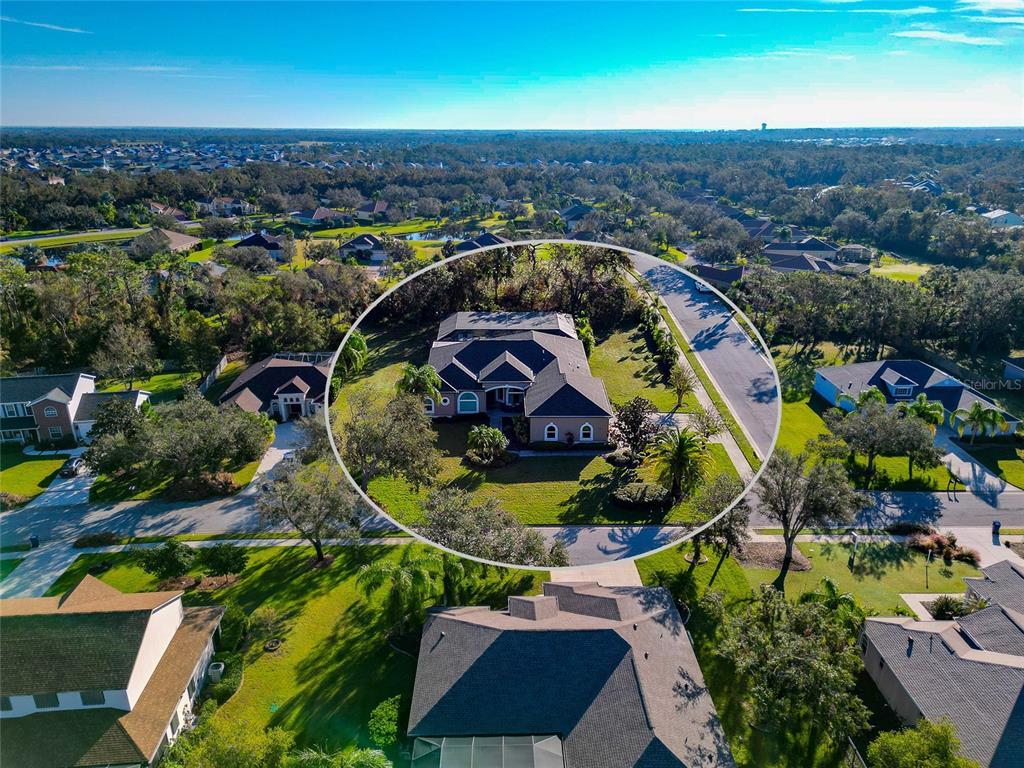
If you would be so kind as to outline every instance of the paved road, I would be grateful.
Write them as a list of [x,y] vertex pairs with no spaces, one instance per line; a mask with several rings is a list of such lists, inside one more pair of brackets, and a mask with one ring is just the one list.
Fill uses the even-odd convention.
[[652,256],[634,255],[632,259],[637,270],[661,295],[672,314],[677,320],[736,417],[743,425],[762,457],[768,456],[779,418],[779,395],[773,369],[770,363],[751,343],[747,336],[732,318],[731,310],[713,294],[703,294],[696,291],[693,280],[662,260]]
[[642,555],[667,544],[683,535],[688,529],[681,526],[620,526],[610,525],[602,526],[569,525],[565,526],[533,526],[552,542],[558,540],[566,544],[572,564],[576,566],[612,561]]

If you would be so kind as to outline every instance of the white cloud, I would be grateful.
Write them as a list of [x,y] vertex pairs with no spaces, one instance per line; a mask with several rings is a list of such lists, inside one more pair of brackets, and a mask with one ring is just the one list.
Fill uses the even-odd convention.
[[900,16],[930,15],[938,12],[936,8],[929,6],[917,6],[908,8],[838,8],[804,7],[775,8],[771,7],[762,7],[740,8],[738,12],[751,13],[764,13],[787,14],[794,13],[827,14],[845,13],[860,14],[872,14]]
[[823,53],[819,50],[809,49],[782,49],[756,54],[743,55],[732,57],[733,60],[746,61],[783,60],[798,58],[811,58],[835,61],[844,61],[855,60],[855,56],[851,54],[835,53]]
[[1011,24],[1018,25],[1024,25],[1024,16],[983,15],[979,16],[968,17],[968,21],[991,23]]
[[990,37],[972,36],[961,33],[955,33],[932,29],[923,29],[919,30],[910,30],[891,33],[893,37],[921,39],[978,46],[1002,46],[1003,42],[995,38]]
[[985,13],[1005,11],[1017,11],[1024,10],[1024,0],[958,0],[958,4],[962,10],[966,10],[977,11]]
[[6,16],[0,16],[0,21],[10,23],[56,31],[80,34],[93,34],[92,32],[78,28],[68,27],[41,22],[36,22],[21,20]]

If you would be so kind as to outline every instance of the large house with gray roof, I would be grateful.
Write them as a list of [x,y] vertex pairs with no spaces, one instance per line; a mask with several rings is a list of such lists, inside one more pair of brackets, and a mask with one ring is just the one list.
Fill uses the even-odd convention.
[[941,403],[944,409],[946,423],[955,428],[959,422],[952,415],[959,409],[970,409],[975,402],[979,402],[986,408],[999,411],[1007,425],[999,434],[1012,436],[1019,422],[1018,418],[1002,410],[990,399],[977,390],[938,368],[917,359],[884,360],[817,368],[813,390],[831,404],[848,410],[853,406],[841,396],[857,397],[859,393],[871,387],[876,387],[885,397],[889,404],[911,401],[923,393],[928,400]]
[[0,667],[0,764],[25,768],[83,768],[153,766],[192,718],[192,708],[204,683],[224,609],[220,607],[184,607],[181,591],[124,593],[88,575],[65,596],[0,600]]
[[324,406],[333,354],[328,352],[278,353],[267,357],[243,371],[220,396],[219,405],[234,405],[250,413],[262,412],[282,422],[318,414]]
[[149,391],[134,389],[121,391],[95,392],[95,376],[82,373],[13,376],[0,378],[0,438],[2,442],[23,443],[37,443],[71,441],[87,442],[89,433],[103,404],[114,398],[126,399],[139,409],[150,396]]
[[734,762],[687,633],[670,593],[661,587],[603,587],[591,582],[544,584],[542,596],[509,597],[507,610],[493,611],[484,606],[432,609],[423,628],[409,720],[413,768],[452,768],[472,765],[478,768],[671,768],[734,766]]
[[985,599],[989,606],[952,621],[925,621],[903,617],[875,617],[866,619],[860,642],[866,670],[896,714],[906,723],[947,718],[955,724],[963,755],[991,768],[1008,768],[1024,765],[1024,566],[1006,561],[982,568],[983,578],[966,578],[968,595]]
[[439,401],[425,397],[425,408],[433,418],[477,415],[494,410],[511,415],[523,415],[529,421],[531,442],[606,443],[613,410],[603,382],[591,374],[583,344],[578,338],[573,320],[568,314],[550,312],[460,312],[443,319],[427,361],[437,372],[442,382]]

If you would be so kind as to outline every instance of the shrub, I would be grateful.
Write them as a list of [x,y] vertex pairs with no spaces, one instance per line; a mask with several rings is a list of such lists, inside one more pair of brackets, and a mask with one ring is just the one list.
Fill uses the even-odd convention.
[[203,472],[198,477],[190,478],[181,478],[170,485],[164,494],[165,498],[169,500],[187,501],[204,499],[209,497],[230,495],[240,489],[231,473],[222,471],[215,473]]
[[364,748],[355,750],[347,756],[342,758],[341,768],[392,768],[393,764],[391,762],[382,751]]
[[500,458],[505,451],[509,442],[500,429],[485,425],[477,425],[470,429],[467,439],[468,448],[483,462],[490,462]]
[[634,467],[640,463],[635,456],[627,449],[623,447],[606,454],[602,457],[611,465],[617,467]]
[[212,658],[212,662],[223,662],[225,666],[223,676],[219,682],[211,684],[209,688],[209,696],[220,705],[224,704],[238,689],[241,685],[243,669],[243,661],[242,654],[235,652],[224,652],[215,654]]
[[228,603],[221,622],[220,637],[220,646],[226,651],[236,651],[249,631],[249,616],[237,604]]
[[161,580],[183,576],[188,572],[195,558],[195,551],[180,541],[172,539],[157,547],[150,549],[140,549],[136,551],[136,558],[143,570]]
[[957,597],[949,595],[940,595],[927,606],[929,611],[936,620],[951,620],[963,614],[964,601]]
[[229,544],[218,544],[213,546],[200,549],[197,555],[197,560],[202,570],[207,573],[216,576],[239,573],[245,568],[250,554],[245,548]]
[[86,548],[110,546],[117,545],[122,541],[122,537],[112,532],[105,532],[107,531],[86,534],[79,537],[73,543],[73,548]]
[[923,522],[907,521],[901,521],[889,525],[885,527],[885,531],[894,535],[906,535],[919,534],[928,535],[935,532],[931,526]]
[[977,567],[980,565],[980,554],[977,550],[969,548],[960,548],[954,557],[958,561],[963,562],[972,566]]
[[379,703],[371,712],[368,724],[368,728],[371,741],[378,747],[384,748],[396,743],[398,736],[398,724],[401,696],[393,696]]
[[251,615],[249,621],[249,625],[254,634],[262,638],[268,639],[276,637],[281,629],[282,619],[281,613],[274,606],[264,605],[255,610]]
[[622,507],[637,509],[662,508],[668,505],[671,495],[669,490],[659,484],[642,482],[636,482],[623,485],[615,489],[611,495],[613,502]]
[[28,497],[6,491],[0,491],[0,511],[7,511],[27,502],[28,501]]
[[465,458],[467,463],[474,467],[486,469],[503,467],[513,463],[519,459],[517,454],[506,451],[499,455],[492,457],[486,457],[482,455],[475,450],[470,449],[466,451]]

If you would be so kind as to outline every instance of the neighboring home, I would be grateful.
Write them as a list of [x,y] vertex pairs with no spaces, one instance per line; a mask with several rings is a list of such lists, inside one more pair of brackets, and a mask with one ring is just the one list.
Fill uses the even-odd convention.
[[247,201],[232,197],[215,197],[208,200],[203,200],[198,203],[199,209],[203,212],[214,216],[223,217],[227,217],[239,215],[247,215],[255,212],[255,206]]
[[845,263],[804,253],[796,255],[790,255],[771,253],[764,253],[763,256],[768,260],[770,268],[782,273],[802,271],[813,272],[851,277],[869,272],[871,265],[860,263]]
[[378,237],[372,234],[364,233],[353,238],[340,247],[340,252],[343,257],[351,257],[368,259],[372,261],[380,262],[385,260],[386,254],[383,241]]
[[1024,380],[1024,356],[1009,358],[1003,360],[1004,363],[1003,378],[1014,381]]
[[839,247],[834,257],[836,260],[846,262],[870,262],[875,258],[875,253],[873,249],[867,246],[859,244],[847,244]]
[[747,268],[743,265],[718,267],[701,264],[686,265],[688,269],[709,284],[723,291],[743,278],[746,273]]
[[570,206],[558,211],[558,215],[565,225],[566,231],[570,233],[575,231],[580,225],[585,216],[594,211],[594,207],[575,200]]
[[585,351],[576,334],[573,319],[568,315],[550,312],[470,312],[451,315],[440,323],[437,340],[433,342],[428,360],[442,380],[440,402],[424,397],[427,413],[436,418],[480,414],[493,407],[511,415],[521,414],[527,418],[530,428],[530,442],[605,443],[613,411],[603,382],[591,374]]
[[125,398],[138,408],[151,396],[146,390],[127,390],[111,392],[95,392],[95,376],[79,373],[68,374],[11,376],[0,378],[0,439],[4,442],[32,443],[61,441],[70,438],[86,443],[98,409],[112,398]]
[[173,253],[187,253],[202,248],[202,239],[183,233],[161,228],[156,228],[147,233],[139,237],[152,236],[167,244],[162,246],[161,250]]
[[192,718],[192,708],[205,680],[224,607],[184,607],[181,592],[123,593],[88,575],[64,596],[0,600],[0,667],[0,764],[22,768],[104,768],[154,765]]
[[278,235],[270,234],[264,231],[252,233],[235,244],[235,247],[259,247],[271,252],[271,254],[275,259],[279,257],[288,238],[286,235]]
[[474,238],[460,243],[455,248],[456,253],[463,253],[486,247],[501,245],[512,241],[502,236],[487,232],[485,232]]
[[865,668],[892,709],[905,723],[948,718],[955,724],[963,755],[989,768],[1013,768],[1024,764],[1024,579],[1024,567],[1005,561],[982,569],[985,578],[966,578],[968,594],[986,598],[989,606],[953,621],[924,621],[901,617],[866,619],[861,640]]
[[995,228],[1004,228],[1024,226],[1024,218],[1014,212],[1001,209],[997,209],[980,214],[990,227]]
[[361,222],[376,222],[384,217],[389,207],[388,203],[384,201],[370,201],[361,205],[355,209],[354,214],[355,219]]
[[577,230],[567,237],[567,239],[579,241],[593,242],[607,244],[618,244],[617,240],[611,236],[603,233],[591,230]]
[[282,422],[317,414],[324,407],[328,384],[328,376],[332,360],[332,353],[280,353],[270,356],[251,366],[236,378],[220,397],[219,405],[233,404],[248,412],[262,412]]
[[329,208],[319,206],[312,210],[303,210],[290,213],[290,219],[296,223],[306,225],[319,225],[329,223],[345,217],[343,213]]
[[985,408],[999,410],[1008,427],[999,434],[1012,435],[1019,421],[1017,417],[1003,411],[989,398],[947,373],[919,360],[900,359],[876,361],[820,368],[816,370],[814,390],[829,403],[849,410],[853,407],[848,401],[839,399],[844,394],[856,399],[860,392],[873,386],[878,388],[890,404],[912,400],[922,393],[930,400],[942,403],[946,421],[953,429],[952,414],[959,409],[970,409],[973,403],[980,402]]
[[157,215],[169,216],[180,222],[189,221],[189,216],[183,211],[175,207],[152,201],[150,201],[147,206],[150,213]]
[[520,766],[524,768],[722,768],[735,765],[687,633],[670,593],[662,587],[603,587],[594,582],[548,583],[540,596],[509,597],[507,610],[493,611],[486,607],[437,608],[430,611],[422,633],[409,719],[413,768],[442,768]]
[[762,253],[767,257],[789,257],[807,255],[825,259],[832,259],[839,250],[839,246],[816,237],[808,237],[795,241],[765,243]]

